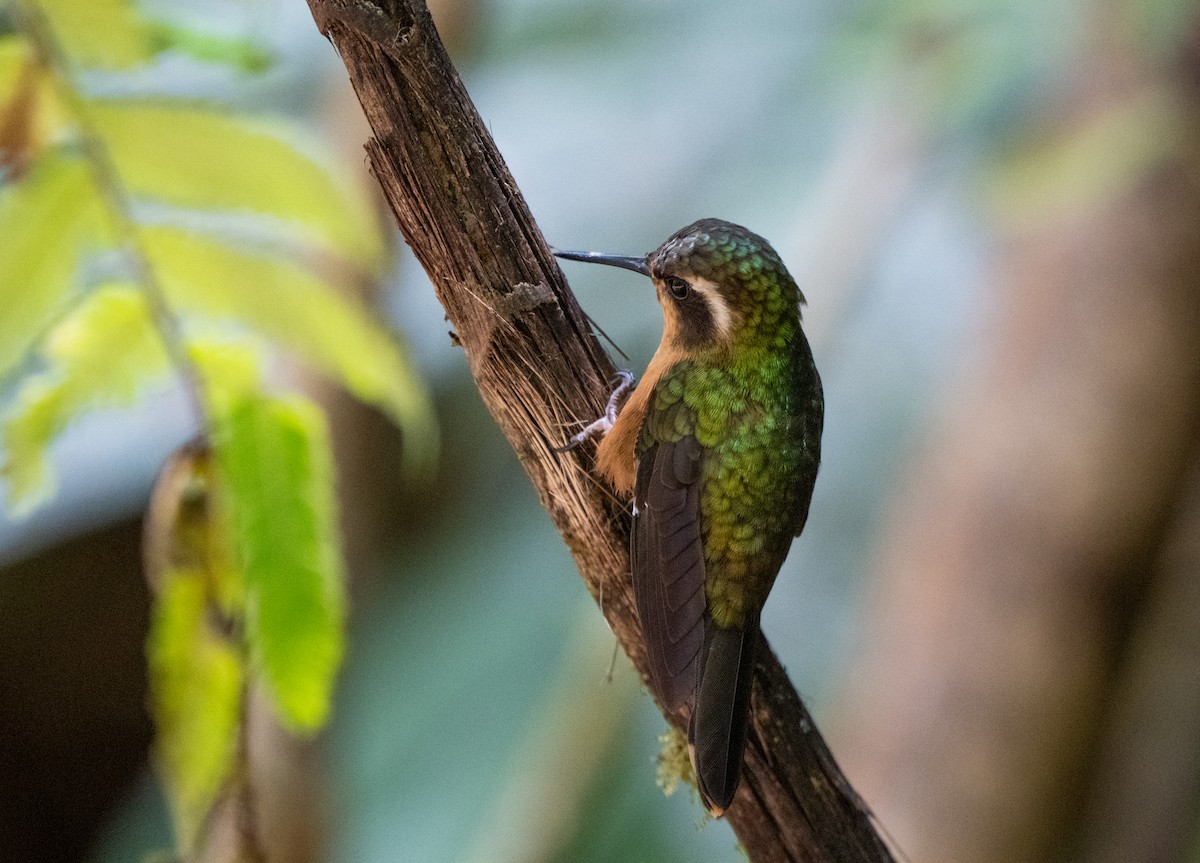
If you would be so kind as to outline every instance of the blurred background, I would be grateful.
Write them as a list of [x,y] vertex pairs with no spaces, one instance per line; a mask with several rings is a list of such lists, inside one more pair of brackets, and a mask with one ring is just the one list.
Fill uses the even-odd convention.
[[[764,613],[763,627],[854,784],[911,861],[1200,861],[1200,477],[1193,466],[1200,396],[1200,10],[1181,0],[1085,0],[717,3],[711,0],[439,0],[434,15],[467,86],[551,244],[641,254],[693,219],[719,215],[771,238],[809,299],[806,320],[826,389],[825,457],[806,531],[795,544]],[[654,783],[657,737],[666,727],[622,655],[607,682],[614,642],[506,444],[484,411],[426,279],[399,242],[395,275],[377,301],[411,348],[437,400],[444,445],[438,476],[420,487],[400,482],[396,437],[378,417],[338,393],[322,392],[334,417],[353,599],[350,645],[331,728],[313,745],[289,742],[257,715],[257,771],[268,846],[287,861],[734,861],[742,858],[726,823],[704,823],[686,788],[666,799]],[[191,433],[179,393],[156,393],[135,411],[95,415],[72,429],[55,449],[63,489],[53,504],[25,520],[0,520],[0,860],[131,861],[171,846],[168,814],[149,768],[144,655],[148,598],[140,567],[140,520],[158,464]],[[265,43],[276,62],[256,77],[162,60],[148,76],[296,118],[361,165],[366,130],[342,68],[301,0],[193,0],[146,5],[154,14]],[[583,306],[642,370],[662,324],[652,291],[636,276],[581,265],[567,271]]]

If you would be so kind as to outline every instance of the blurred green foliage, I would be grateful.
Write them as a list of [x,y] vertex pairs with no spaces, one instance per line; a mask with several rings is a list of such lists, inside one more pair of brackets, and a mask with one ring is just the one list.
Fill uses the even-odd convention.
[[218,427],[217,458],[233,540],[231,545],[245,581],[247,643],[274,698],[285,726],[302,733],[321,728],[329,712],[332,683],[343,653],[344,576],[334,496],[334,481],[327,425],[319,409],[308,399],[249,397],[238,402]]
[[[17,30],[2,37],[0,72],[0,233],[14,240],[0,245],[0,271],[9,312],[0,333],[0,430],[3,434],[3,475],[12,512],[25,515],[55,494],[50,446],[75,422],[96,408],[129,405],[173,370],[189,393],[200,438],[199,455],[169,460],[147,529],[147,573],[159,593],[148,649],[159,762],[173,810],[179,852],[189,857],[201,844],[213,803],[245,781],[243,726],[249,682],[262,678],[285,727],[306,734],[321,728],[327,718],[344,642],[344,575],[330,438],[324,415],[307,396],[275,397],[265,371],[268,339],[330,376],[405,428],[409,465],[429,465],[436,447],[428,397],[394,338],[349,296],[361,281],[379,278],[386,263],[385,243],[362,185],[291,141],[292,132],[236,116],[227,107],[162,96],[97,97],[90,76],[103,72],[136,73],[186,34],[182,27],[156,28],[130,0],[19,1],[5,6]],[[252,68],[242,43],[200,33],[184,52]],[[205,505],[192,506],[197,483]]]
[[210,602],[207,572],[191,571],[166,572],[148,643],[159,766],[165,778],[165,791],[171,799],[178,847],[186,852],[196,847],[208,812],[228,780],[235,761],[244,682],[243,665],[239,648],[210,625]]
[[[855,609],[880,522],[933,410],[934,393],[970,352],[981,301],[983,245],[979,205],[991,162],[1048,103],[1071,65],[1084,8],[1076,2],[763,2],[494,0],[460,7],[477,52],[458,60],[469,88],[552,244],[641,253],[696,217],[715,215],[746,224],[776,242],[809,299],[808,320],[828,398],[825,458],[812,513],[765,610],[764,630],[820,719],[856,635]],[[481,849],[505,848],[513,860],[740,860],[727,825],[703,825],[686,788],[665,801],[653,781],[661,721],[622,660],[612,686],[603,683],[612,644],[526,480],[480,405],[423,273],[406,258],[388,301],[435,388],[445,440],[437,481],[394,518],[397,548],[354,604],[328,739],[334,805],[331,859],[357,862],[490,860]],[[141,240],[192,334],[220,322],[227,339],[263,334],[396,417],[415,414],[410,366],[354,306],[324,292],[296,249],[332,248],[373,274],[383,267],[367,228],[373,218],[354,184],[276,127],[228,111],[112,98],[112,79],[96,74],[93,121],[138,199],[189,212],[186,221],[147,220]],[[106,70],[149,64],[155,80],[128,85],[137,96],[201,82],[244,106],[284,105],[315,126],[330,122],[319,96],[345,75],[300,1],[259,0],[254,3],[148,4],[162,18],[215,28],[154,24],[134,15],[128,34],[97,39],[105,30],[81,17],[64,25],[65,45]],[[14,292],[50,221],[69,228],[88,181],[73,149],[60,149],[0,192],[0,216],[20,207],[0,249],[0,372],[14,367],[72,298],[76,242],[60,231],[46,246],[40,292]],[[643,368],[662,326],[653,295],[601,271],[571,273],[585,308]],[[141,788],[97,847],[97,860],[128,860],[162,844],[164,809],[156,791]],[[1167,45],[1191,3],[1128,4],[1131,34]],[[17,79],[16,40],[0,41],[0,106]],[[1096,168],[1086,139],[1081,150],[1042,156]],[[179,63],[181,54],[226,65],[220,74]],[[42,96],[38,141],[59,113]],[[1005,187],[1039,189],[1037,174],[1005,179]],[[236,216],[210,237],[208,215]],[[75,16],[128,8],[108,0]],[[39,346],[35,367],[62,362]],[[33,180],[58,189],[27,199]],[[220,158],[221,142],[236,143],[237,158]],[[259,362],[234,364],[257,381]],[[43,448],[57,432],[32,435]],[[265,166],[289,164],[278,178]]]

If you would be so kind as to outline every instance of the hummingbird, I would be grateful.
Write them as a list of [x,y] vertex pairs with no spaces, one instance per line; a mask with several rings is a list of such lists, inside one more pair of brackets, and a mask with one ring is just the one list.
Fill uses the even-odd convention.
[[770,243],[740,225],[712,218],[699,220],[673,234],[660,247],[643,256],[557,251],[559,258],[616,266],[650,277],[663,313],[663,337],[641,380],[617,409],[633,380],[627,373],[601,418],[571,440],[567,449],[600,432],[594,467],[619,493],[632,495],[631,564],[635,603],[646,647],[651,688],[672,714],[691,704],[687,741],[700,795],[707,810],[718,818],[732,803],[741,775],[761,610],[794,537],[804,529],[819,464],[823,416],[823,390],[810,347],[801,326],[802,293]]

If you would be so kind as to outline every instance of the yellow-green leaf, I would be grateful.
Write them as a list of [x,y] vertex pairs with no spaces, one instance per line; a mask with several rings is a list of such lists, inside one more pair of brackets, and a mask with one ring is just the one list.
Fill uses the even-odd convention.
[[405,430],[405,457],[413,464],[429,463],[437,447],[428,395],[397,342],[383,328],[374,323],[365,309],[340,295],[306,269],[286,260],[237,250],[210,237],[166,227],[154,227],[141,230],[142,244],[171,302],[185,314],[210,318],[225,318],[240,321],[338,381],[359,398],[382,409]]
[[118,285],[97,289],[74,312],[52,328],[41,349],[45,369],[22,379],[13,398],[3,415],[4,469],[10,503],[15,512],[24,513],[50,496],[54,486],[48,455],[49,444],[70,422],[88,409],[131,403],[146,380],[162,374],[167,369],[167,358],[152,324],[141,293],[131,287]]
[[4,105],[12,98],[18,83],[28,64],[33,58],[33,53],[27,41],[15,35],[0,36],[0,106]]
[[243,674],[238,650],[210,626],[211,603],[202,570],[167,570],[156,604],[148,644],[152,704],[157,732],[156,754],[173,812],[180,848],[191,851],[199,829],[235,765],[241,705]]
[[83,160],[61,151],[46,153],[20,182],[0,188],[0,379],[10,372],[69,298],[80,254],[88,241],[97,239],[102,223],[102,209]]
[[205,438],[197,438],[182,445],[169,455],[159,472],[144,519],[142,553],[147,581],[156,592],[160,590],[173,570],[203,571],[214,612],[228,622],[226,629],[232,629],[234,622],[242,619],[244,608],[243,579],[232,560],[232,552],[228,545],[230,532],[223,520],[218,495],[212,492],[214,470],[211,446]]
[[1175,142],[1180,140],[1187,113],[1174,94],[1151,90],[1088,117],[1087,122],[1047,140],[1025,145],[998,164],[989,180],[995,217],[1011,224],[1034,222],[1041,224],[1080,213],[1097,212],[1119,198],[1174,152]]
[[67,119],[47,67],[39,61],[31,47],[24,39],[0,38],[0,181],[21,176],[28,162],[51,141],[60,135],[67,124]]
[[324,415],[310,402],[299,397],[283,400],[262,397],[244,400],[227,416],[218,417],[216,448],[234,542],[245,578],[248,643],[286,725],[300,732],[317,730],[327,718],[334,680],[343,652],[344,583],[334,494],[332,458]]
[[381,230],[362,182],[308,156],[288,140],[279,127],[227,114],[215,108],[122,100],[91,102],[88,112],[130,192],[187,208],[252,213],[272,217],[299,228],[307,240],[315,240],[374,274],[380,271],[384,258]]
[[183,445],[169,457],[158,477],[146,518],[144,552],[146,575],[156,597],[148,643],[151,705],[157,728],[156,759],[171,805],[181,850],[190,859],[208,812],[240,766],[236,763],[244,688],[241,647],[236,640],[243,585],[240,573],[228,564],[227,536],[214,503],[211,451],[202,443]]
[[[132,0],[50,0],[34,4],[40,7],[49,20],[55,35],[73,63],[85,67],[93,66],[111,69],[127,69],[146,61],[153,53],[148,25]],[[32,0],[19,0],[28,3]]]
[[188,334],[187,345],[189,357],[199,371],[204,383],[206,400],[210,411],[217,415],[228,415],[236,404],[258,393],[262,387],[262,364],[264,348],[254,336],[204,335]]

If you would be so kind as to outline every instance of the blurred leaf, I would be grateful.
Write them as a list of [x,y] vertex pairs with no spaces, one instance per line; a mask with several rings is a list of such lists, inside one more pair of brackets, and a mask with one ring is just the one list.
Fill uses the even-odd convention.
[[0,35],[0,105],[10,98],[22,70],[33,57],[32,53],[26,40],[15,34]]
[[156,595],[148,647],[152,708],[157,728],[156,755],[174,817],[179,846],[189,853],[213,805],[235,768],[244,688],[240,652],[231,634],[237,628],[223,612],[218,595],[229,590],[225,582],[238,577],[228,566],[222,535],[214,522],[211,453],[204,445],[189,444],[173,453],[159,474],[147,513],[144,550],[146,576]]
[[1127,19],[1123,31],[1139,41],[1139,47],[1155,60],[1167,60],[1178,51],[1182,43],[1190,39],[1196,14],[1195,3],[1190,0],[1144,0],[1137,2],[1120,4],[1115,13]]
[[133,0],[51,0],[37,3],[49,19],[55,35],[72,61],[83,67],[97,67],[115,70],[125,70],[147,62],[160,52],[176,49],[200,61],[224,63],[244,72],[261,72],[269,66],[269,57],[263,49],[250,40],[218,36],[167,23],[148,20]]
[[7,63],[12,57],[6,57],[0,43],[0,181],[20,175],[33,154],[35,134],[37,98],[37,66],[28,59],[22,59],[16,63]]
[[92,186],[85,162],[61,149],[44,154],[20,182],[0,188],[0,298],[0,380],[12,370],[67,300],[84,242],[97,237],[101,226],[101,206]]
[[380,229],[362,185],[311,159],[284,138],[279,129],[220,112],[213,107],[131,101],[98,101],[89,104],[89,115],[109,151],[121,177],[131,193],[190,208],[251,212],[288,222],[371,273],[378,274],[384,262],[384,250]]
[[1039,4],[998,4],[990,0],[908,0],[870,4],[853,12],[857,23],[831,40],[841,48],[832,55],[839,61],[835,80],[859,83],[864,73],[888,90],[889,107],[919,120],[928,131],[941,135],[956,133],[978,134],[980,130],[998,123],[1010,124],[1014,112],[1024,109],[1030,86],[1050,75],[1061,74],[1061,65],[1069,52],[1069,34],[1079,29],[1078,4],[1057,0]]
[[3,414],[2,431],[6,457],[4,468],[10,504],[16,512],[26,512],[53,492],[47,448],[75,417],[92,408],[132,403],[142,382],[167,370],[167,358],[140,293],[130,286],[116,285],[96,290],[71,315],[51,329],[40,352],[46,369],[22,379],[14,397]]
[[157,730],[157,760],[170,798],[180,845],[187,850],[193,847],[199,828],[234,767],[241,707],[242,670],[237,649],[213,630],[209,622],[209,599],[204,575],[199,570],[171,570],[164,573],[163,588],[156,602],[148,644],[153,711]]
[[204,381],[209,409],[215,416],[227,416],[233,411],[234,406],[260,392],[262,388],[263,347],[253,335],[249,334],[238,337],[222,334],[218,336],[191,335],[186,339],[189,358],[197,366]]
[[1082,127],[1066,129],[1049,138],[1027,144],[1005,157],[988,180],[998,218],[1018,223],[1030,219],[1045,221],[1070,213],[1092,211],[1107,205],[1141,179],[1182,142],[1183,115],[1180,106],[1166,93],[1149,91],[1095,115]]
[[72,61],[84,67],[96,66],[111,69],[127,69],[146,61],[153,53],[149,27],[131,0],[54,0],[36,4],[48,18],[55,35]]
[[[535,704],[529,705],[521,743],[509,753],[510,763],[501,773],[503,784],[494,795],[490,811],[476,820],[473,839],[460,859],[468,863],[488,863],[495,860],[579,860],[588,857],[575,848],[570,856],[564,853],[572,837],[592,813],[590,805],[613,762],[627,746],[640,689],[636,675],[623,670],[606,686],[596,686],[596,661],[610,649],[612,633],[597,621],[593,608],[580,603],[579,622],[572,629],[572,638],[556,655],[555,677]],[[647,771],[642,770],[642,781],[648,781]]]
[[270,56],[262,46],[249,39],[226,37],[197,31],[164,23],[156,22],[149,26],[151,43],[156,51],[178,50],[200,61],[221,63],[247,73],[257,73],[265,71],[270,65]]
[[143,555],[147,579],[155,590],[161,589],[167,574],[177,570],[203,571],[215,611],[231,620],[239,619],[244,607],[242,577],[234,565],[228,543],[230,533],[222,519],[223,513],[210,492],[212,481],[212,457],[209,445],[200,438],[176,449],[165,462],[159,473],[146,514],[143,541]]
[[405,457],[412,465],[431,462],[436,446],[431,407],[424,389],[398,343],[369,317],[367,311],[334,291],[307,270],[287,260],[236,250],[214,239],[166,227],[148,227],[141,231],[144,247],[172,303],[183,313],[212,318],[233,318],[249,326],[343,384],[355,396],[382,409],[406,432]]
[[28,164],[66,122],[50,77],[25,40],[14,37],[0,37],[0,181],[21,176]]
[[246,582],[248,644],[268,684],[285,725],[300,733],[320,728],[329,712],[332,688],[343,650],[344,583],[333,492],[333,468],[327,429],[322,413],[306,399],[247,399],[219,420],[217,453],[227,491],[225,499]]

